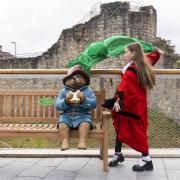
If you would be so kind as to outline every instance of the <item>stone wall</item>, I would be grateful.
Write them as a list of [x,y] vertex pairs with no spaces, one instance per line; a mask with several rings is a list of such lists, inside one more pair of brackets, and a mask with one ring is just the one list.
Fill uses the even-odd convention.
[[156,110],[160,111],[172,120],[172,119],[177,121],[180,125],[180,110],[179,112],[180,106],[180,78],[176,78],[175,76],[164,77],[163,79],[163,76],[159,77],[157,75],[156,80],[156,86],[149,94],[149,107]]

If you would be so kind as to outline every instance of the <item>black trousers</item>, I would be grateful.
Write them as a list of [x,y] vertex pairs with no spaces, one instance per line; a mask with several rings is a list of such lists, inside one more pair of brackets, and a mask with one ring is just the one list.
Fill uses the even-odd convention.
[[[118,140],[118,135],[116,135],[116,140],[115,149],[115,153],[117,153],[121,152],[122,146],[122,142]],[[149,155],[149,153],[143,153],[142,151],[142,156],[144,157]]]
[[120,152],[121,152],[122,146],[122,142],[118,140],[118,135],[116,135],[116,140],[115,149],[115,153]]

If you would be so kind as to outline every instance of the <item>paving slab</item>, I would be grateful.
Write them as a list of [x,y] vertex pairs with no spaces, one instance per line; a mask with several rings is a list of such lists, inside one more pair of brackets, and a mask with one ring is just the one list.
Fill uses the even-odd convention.
[[54,170],[56,171],[53,171],[44,178],[42,179],[45,180],[72,180],[76,177],[77,173],[78,172],[66,171],[60,171]]
[[30,162],[19,162],[13,161],[13,162],[9,164],[6,166],[0,168],[0,178],[3,180],[10,179],[17,176],[19,174],[24,171],[28,168],[32,166],[34,164]]
[[41,166],[41,167],[36,165],[34,166],[33,166],[25,170],[21,173],[18,175],[21,176],[36,177],[42,177],[40,178],[44,177],[50,173],[54,168],[55,167],[45,167]]
[[[66,158],[66,160],[64,161],[58,166],[57,167],[55,170],[68,171],[73,171],[78,172],[87,164],[90,159],[91,158]],[[102,163],[101,161],[100,164]]]
[[176,158],[163,158],[164,164],[166,168],[166,169],[171,170],[171,169],[176,170],[180,170],[180,158],[174,159]]
[[38,177],[13,177],[12,180],[42,180],[42,178]]
[[39,166],[51,166],[49,167],[53,166],[51,167],[56,167],[60,165],[61,163],[67,159],[68,158],[44,158],[40,160],[39,160],[36,165]]
[[167,170],[166,173],[167,171],[168,180],[179,180],[180,178],[180,170]]
[[102,163],[100,159],[96,158],[90,158],[90,159],[87,164],[86,163],[78,173],[75,179],[76,180],[94,180],[92,179],[97,180],[95,179],[99,180],[103,180],[106,179],[108,173],[107,172],[103,172],[102,169]]
[[16,161],[16,158],[0,158],[0,168],[4,167],[5,166],[6,166],[14,161]]

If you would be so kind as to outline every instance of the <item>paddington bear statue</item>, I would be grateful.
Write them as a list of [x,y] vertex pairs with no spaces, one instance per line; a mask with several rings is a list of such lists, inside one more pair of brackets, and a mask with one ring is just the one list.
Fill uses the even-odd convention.
[[87,139],[90,129],[92,129],[92,118],[90,112],[90,110],[96,107],[96,97],[95,95],[89,86],[90,82],[90,79],[88,75],[82,69],[79,65],[75,65],[69,69],[67,75],[63,78],[64,88],[60,91],[55,104],[57,110],[60,111],[60,117],[58,123],[59,132],[62,140],[62,145],[61,150],[63,151],[69,149],[70,145],[69,141],[70,139],[70,131],[76,129],[78,130],[79,137],[78,148],[81,149],[86,149],[87,145]]

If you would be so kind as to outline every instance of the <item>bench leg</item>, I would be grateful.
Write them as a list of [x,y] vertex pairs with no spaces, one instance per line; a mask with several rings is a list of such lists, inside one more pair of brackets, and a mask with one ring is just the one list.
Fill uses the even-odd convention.
[[100,159],[103,160],[103,142],[101,142],[100,147]]
[[103,152],[103,171],[107,172],[108,170],[108,142],[106,138],[104,139]]
[[108,112],[103,111],[105,112],[102,113],[103,117],[102,115],[103,119],[103,128],[104,132],[103,145],[103,169],[106,173],[108,170],[108,121],[111,116],[112,115]]
[[108,170],[108,127],[107,122],[108,122],[106,118],[105,119],[103,123],[104,127],[104,131],[103,146],[103,169],[106,173]]

